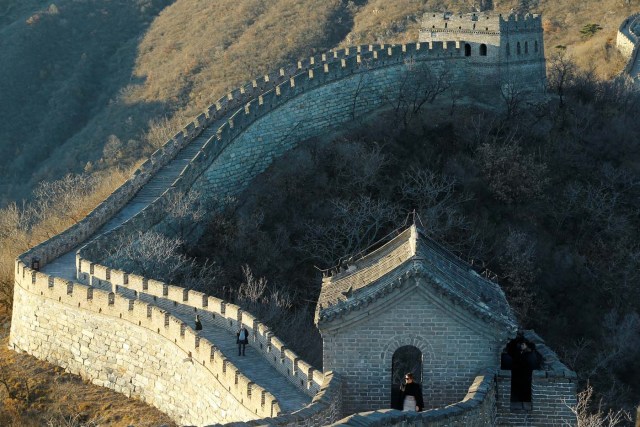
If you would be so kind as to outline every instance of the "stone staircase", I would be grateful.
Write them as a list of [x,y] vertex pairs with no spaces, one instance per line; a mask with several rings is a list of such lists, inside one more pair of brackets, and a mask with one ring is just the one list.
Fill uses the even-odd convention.
[[[235,335],[214,324],[205,314],[201,314],[203,329],[200,334],[216,345],[233,364],[239,368],[251,380],[273,394],[279,402],[282,411],[289,413],[303,408],[311,402],[311,398],[296,387],[248,345],[245,357],[238,356]],[[93,235],[87,241],[115,228],[134,216],[159,197],[177,178],[206,142],[216,133],[219,123],[213,123],[198,137],[176,154],[175,158],[157,172],[137,193],[126,205]],[[195,316],[193,308],[144,294],[136,294],[127,288],[118,288],[118,293],[130,299],[139,299],[159,307],[188,324],[192,324]],[[42,272],[76,282],[76,269],[75,260],[76,252],[84,243],[65,254],[50,262],[42,268]],[[111,291],[110,285],[106,284],[105,290]]]

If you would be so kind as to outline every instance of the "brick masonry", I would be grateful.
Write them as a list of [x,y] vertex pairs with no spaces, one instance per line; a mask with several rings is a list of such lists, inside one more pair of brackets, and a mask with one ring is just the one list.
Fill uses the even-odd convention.
[[[16,280],[11,345],[42,358],[50,360],[97,383],[149,401],[182,422],[199,424],[244,421],[249,425],[260,425],[261,421],[246,421],[257,416],[274,425],[322,425],[351,412],[387,405],[389,360],[398,345],[414,345],[422,351],[429,365],[423,370],[427,406],[448,405],[434,411],[454,424],[468,422],[476,411],[484,422],[511,422],[500,401],[506,387],[500,374],[477,374],[495,366],[506,336],[495,333],[456,305],[424,292],[397,293],[408,300],[401,311],[380,310],[368,318],[351,318],[352,330],[326,330],[324,374],[299,368],[305,365],[279,340],[264,330],[264,350],[269,361],[276,351],[275,362],[282,374],[297,384],[302,374],[312,379],[301,386],[315,393],[313,403],[299,413],[272,418],[273,408],[255,400],[263,393],[250,393],[251,384],[238,382],[242,372],[226,373],[227,364],[210,360],[198,365],[185,362],[189,355],[208,347],[213,356],[213,345],[196,339],[192,331],[163,311],[116,295],[31,270],[28,265],[37,256],[43,265],[78,247],[120,210],[157,171],[210,125],[218,128],[163,196],[119,227],[104,234],[81,249],[75,269],[88,284],[144,286],[182,304],[191,291],[140,278],[100,265],[97,261],[119,236],[152,227],[162,221],[169,194],[196,189],[217,200],[241,191],[278,156],[302,140],[338,128],[346,122],[385,107],[397,95],[402,78],[415,85],[425,76],[410,72],[416,64],[424,64],[433,73],[449,71],[455,89],[472,98],[487,101],[506,85],[520,84],[536,92],[544,80],[544,62],[541,43],[538,51],[530,52],[541,33],[534,18],[498,20],[499,38],[486,26],[484,33],[469,31],[438,32],[439,39],[404,45],[359,46],[313,57],[250,82],[217,101],[152,156],[133,177],[77,225],[20,256],[16,264]],[[556,397],[575,396],[575,379],[561,369],[552,369],[535,381],[533,413],[543,425],[551,425],[566,415]],[[353,372],[366,383],[380,388],[365,394],[339,385],[341,376],[330,371],[330,366],[341,366],[343,376]],[[381,425],[407,424],[406,416],[382,411],[358,417],[372,416]],[[251,316],[221,301],[216,310],[232,323]],[[504,57],[506,46],[499,47],[508,33],[512,50],[521,42],[521,57]],[[367,337],[367,347],[354,340],[353,330],[359,338]],[[199,383],[205,383],[206,399],[197,392]],[[366,407],[357,401],[364,398],[375,402]],[[487,43],[487,56],[475,55]],[[363,369],[363,363],[375,366],[370,372]],[[184,386],[183,378],[199,379]],[[167,392],[180,383],[180,392]],[[467,40],[472,54],[465,56]],[[191,404],[179,401],[179,393]]]

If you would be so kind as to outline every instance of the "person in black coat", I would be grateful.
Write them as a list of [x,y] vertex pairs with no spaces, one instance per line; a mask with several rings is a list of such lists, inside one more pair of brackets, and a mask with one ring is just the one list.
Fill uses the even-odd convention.
[[195,330],[202,330],[202,325],[201,321],[198,314],[197,316],[196,314],[195,323]]
[[400,388],[404,411],[414,411],[421,412],[424,408],[424,404],[421,385],[418,383],[414,382],[412,373],[407,373],[405,376],[405,382]]

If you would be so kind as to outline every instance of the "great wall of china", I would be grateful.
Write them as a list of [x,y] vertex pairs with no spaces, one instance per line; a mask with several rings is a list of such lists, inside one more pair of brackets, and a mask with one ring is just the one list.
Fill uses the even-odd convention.
[[[119,237],[138,230],[147,230],[161,222],[170,196],[193,189],[218,196],[238,193],[275,158],[302,140],[384,107],[386,101],[381,94],[397,92],[400,75],[406,72],[407,64],[428,64],[430,70],[451,70],[456,86],[477,98],[491,90],[476,83],[480,80],[471,58],[465,56],[465,42],[433,42],[398,45],[372,45],[338,50],[310,58],[260,78],[224,96],[158,150],[127,181],[79,223],[21,255],[16,261],[14,301],[10,346],[61,366],[97,384],[148,402],[171,416],[177,423],[201,425],[240,422],[244,425],[328,425],[342,418],[340,375],[318,371],[291,351],[266,326],[238,306],[204,294],[101,265],[98,260]],[[476,378],[462,402],[415,415],[383,410],[350,416],[339,423],[360,425],[364,418],[386,425],[408,422],[436,425],[483,425],[496,419],[496,399],[508,402],[508,374],[489,370]],[[534,378],[534,395],[549,395],[547,385],[572,387],[576,378],[538,338],[533,336],[551,367]],[[251,352],[246,361],[235,357],[235,331],[241,323],[249,329]],[[202,316],[204,329],[196,332],[191,325],[195,312]],[[504,70],[484,65],[480,72],[492,77]],[[534,60],[522,57],[523,68],[539,67]],[[498,380],[504,385],[498,394],[495,389]],[[408,73],[410,79],[424,76]]]
[[628,61],[624,71],[626,73],[637,81],[640,80],[640,58],[638,54],[638,49],[640,38],[640,12],[627,18],[620,26],[617,34],[616,45],[618,49]]

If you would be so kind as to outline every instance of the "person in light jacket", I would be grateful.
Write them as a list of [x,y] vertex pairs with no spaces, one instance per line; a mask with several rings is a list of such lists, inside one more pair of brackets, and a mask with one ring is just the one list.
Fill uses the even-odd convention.
[[247,343],[248,345],[248,340],[249,334],[247,329],[243,326],[242,326],[237,333],[237,342],[238,346],[239,356],[245,356],[245,347]]

